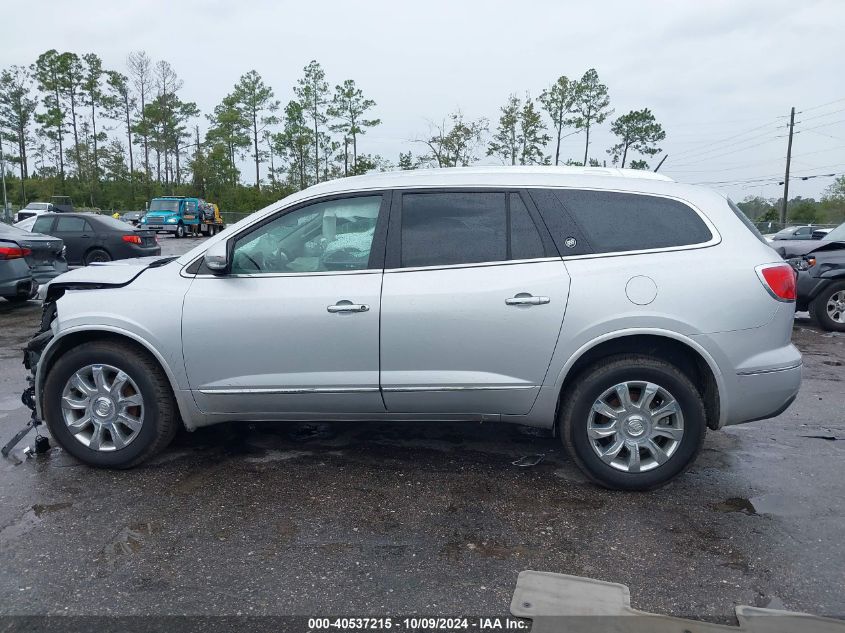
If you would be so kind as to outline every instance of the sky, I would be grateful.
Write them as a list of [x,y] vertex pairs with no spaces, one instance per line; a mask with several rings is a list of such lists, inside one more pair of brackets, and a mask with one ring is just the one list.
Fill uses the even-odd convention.
[[[845,173],[845,3],[840,0],[570,1],[429,0],[315,1],[133,0],[34,1],[6,3],[0,28],[0,67],[32,63],[47,48],[100,55],[106,67],[124,72],[129,52],[144,49],[154,60],[167,59],[184,81],[181,96],[209,113],[248,69],[258,70],[283,104],[293,97],[293,86],[310,60],[319,60],[332,86],[350,77],[378,104],[373,113],[384,122],[359,141],[359,152],[376,153],[396,163],[400,151],[424,152],[424,147],[412,141],[425,136],[431,125],[459,107],[468,118],[486,117],[494,127],[501,106],[510,94],[537,96],[560,75],[577,78],[592,66],[608,88],[614,115],[591,134],[590,156],[609,161],[610,121],[631,109],[650,108],[668,134],[661,146],[668,157],[660,171],[680,181],[707,184],[740,201],[748,196],[778,197],[782,191],[790,107],[797,108],[791,172],[798,176]],[[790,196],[819,197],[832,177],[790,180]],[[563,141],[562,157],[583,158],[584,134],[574,134]],[[481,164],[498,164],[481,150]]]

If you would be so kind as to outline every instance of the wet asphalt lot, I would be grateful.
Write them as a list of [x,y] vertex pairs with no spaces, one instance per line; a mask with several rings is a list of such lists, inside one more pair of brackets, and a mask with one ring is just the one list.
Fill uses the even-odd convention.
[[[805,380],[797,402],[780,418],[708,433],[703,453],[688,474],[658,492],[640,494],[610,492],[588,485],[554,439],[509,426],[485,424],[297,424],[220,426],[182,435],[153,462],[127,472],[96,470],[80,465],[55,446],[48,454],[22,460],[21,448],[33,442],[31,433],[11,458],[0,462],[0,614],[409,615],[506,614],[519,570],[533,569],[585,576],[629,585],[635,608],[734,624],[733,606],[747,603],[845,618],[845,336],[826,334],[800,318],[793,339],[805,355]],[[34,331],[41,310],[35,301],[19,307],[0,301],[0,443],[5,443],[29,418],[18,397],[25,384],[19,349]],[[197,242],[161,237],[164,253],[182,252]],[[514,459],[540,453],[544,461],[530,469],[513,466]]]

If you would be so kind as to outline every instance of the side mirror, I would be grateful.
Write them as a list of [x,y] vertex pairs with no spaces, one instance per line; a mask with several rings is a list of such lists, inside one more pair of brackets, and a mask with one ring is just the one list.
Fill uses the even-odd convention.
[[204,256],[204,263],[211,273],[217,275],[227,274],[229,266],[227,240],[215,242],[207,251]]

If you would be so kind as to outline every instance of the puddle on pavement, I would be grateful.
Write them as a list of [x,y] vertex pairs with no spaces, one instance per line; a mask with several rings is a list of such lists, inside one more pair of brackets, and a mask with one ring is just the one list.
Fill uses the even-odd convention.
[[726,513],[736,512],[754,516],[763,515],[770,515],[783,517],[790,516],[800,516],[808,514],[809,510],[796,500],[773,494],[744,498],[730,498],[714,506],[715,511]]
[[25,534],[42,522],[42,518],[46,515],[55,512],[71,507],[73,503],[67,502],[61,502],[53,504],[35,504],[16,521],[3,528],[0,532],[0,545],[10,542]]

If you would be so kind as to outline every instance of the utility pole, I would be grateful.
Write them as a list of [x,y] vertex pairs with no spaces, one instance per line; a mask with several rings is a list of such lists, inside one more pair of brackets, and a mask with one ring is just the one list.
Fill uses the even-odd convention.
[[8,211],[8,206],[6,185],[5,176],[5,165],[3,148],[2,143],[2,137],[0,137],[0,172],[2,172],[3,207],[2,217],[0,221],[4,221],[7,219]]
[[788,143],[785,173],[783,198],[780,216],[780,221],[782,225],[785,225],[787,220],[787,210],[788,196],[790,172],[791,154],[793,138],[794,121],[795,115],[795,107],[792,107],[790,117]]

